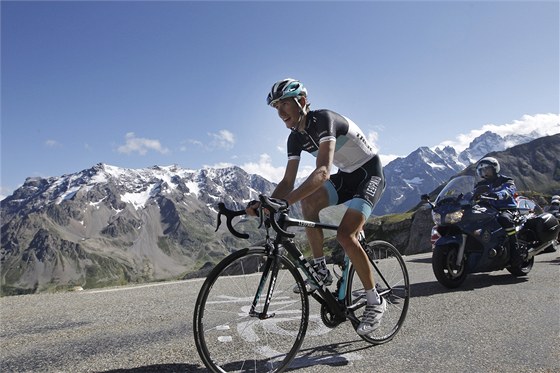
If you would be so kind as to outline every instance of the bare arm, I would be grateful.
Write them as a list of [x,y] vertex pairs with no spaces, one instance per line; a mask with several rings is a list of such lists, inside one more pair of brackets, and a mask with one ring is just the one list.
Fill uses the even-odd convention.
[[299,165],[299,160],[290,160],[287,165],[285,171],[284,177],[279,183],[274,191],[271,195],[271,197],[276,198],[280,198],[284,199],[289,193],[293,191]]
[[[289,160],[283,178],[279,183],[270,197],[284,199],[289,193],[293,191],[299,165],[299,160]],[[245,210],[248,215],[254,216],[258,215],[256,210],[260,207],[260,202],[256,201],[251,202],[255,202],[248,205]]]
[[326,141],[320,144],[316,162],[316,168],[308,177],[297,189],[293,190],[283,198],[287,200],[290,205],[299,201],[310,195],[322,186],[330,177],[330,176],[336,141]]

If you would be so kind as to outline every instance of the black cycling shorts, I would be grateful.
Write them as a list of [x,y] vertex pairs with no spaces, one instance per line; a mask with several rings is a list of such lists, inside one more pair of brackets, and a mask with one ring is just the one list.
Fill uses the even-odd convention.
[[385,188],[385,180],[381,163],[379,156],[376,155],[362,166],[354,171],[350,173],[340,171],[330,176],[330,180],[325,183],[329,196],[329,205],[336,205],[348,202],[348,207],[360,211],[367,219],[381,196]]

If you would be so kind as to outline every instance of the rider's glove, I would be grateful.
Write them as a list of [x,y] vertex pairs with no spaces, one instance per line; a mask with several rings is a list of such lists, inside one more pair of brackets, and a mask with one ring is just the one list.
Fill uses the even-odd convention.
[[499,198],[498,194],[493,192],[490,192],[486,194],[487,197],[498,200]]
[[479,196],[484,195],[490,192],[490,187],[487,185],[481,185],[477,187],[474,189],[473,194],[475,197],[481,197]]

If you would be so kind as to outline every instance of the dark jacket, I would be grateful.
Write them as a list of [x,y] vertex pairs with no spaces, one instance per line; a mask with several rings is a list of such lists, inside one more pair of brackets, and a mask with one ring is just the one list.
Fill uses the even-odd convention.
[[489,193],[493,193],[497,196],[498,200],[492,201],[493,200],[488,201],[491,205],[498,209],[513,209],[517,207],[515,199],[516,191],[516,187],[512,178],[499,174],[492,180],[488,180],[484,179],[475,185],[475,190],[480,187],[485,186],[489,187]]

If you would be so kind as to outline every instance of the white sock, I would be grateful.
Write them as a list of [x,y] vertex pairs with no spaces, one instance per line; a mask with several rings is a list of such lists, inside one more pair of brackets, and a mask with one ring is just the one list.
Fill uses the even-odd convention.
[[376,289],[377,288],[375,288],[364,291],[366,292],[367,305],[377,305],[381,304],[381,299]]

